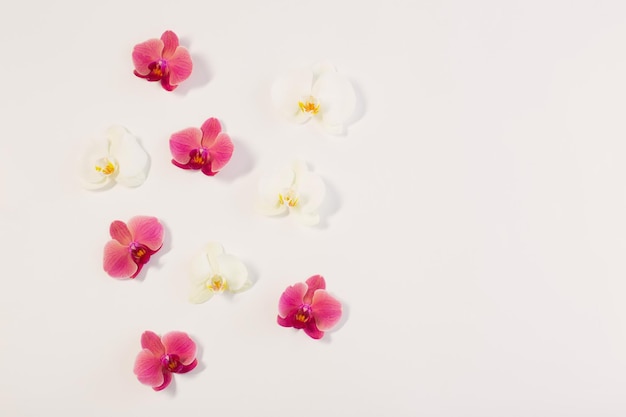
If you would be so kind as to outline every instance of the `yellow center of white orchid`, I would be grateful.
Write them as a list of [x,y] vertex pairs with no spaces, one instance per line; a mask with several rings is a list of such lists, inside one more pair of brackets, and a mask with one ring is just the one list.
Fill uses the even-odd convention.
[[206,283],[206,288],[212,290],[212,291],[220,293],[227,289],[228,286],[226,281],[219,275],[216,274],[211,277]]
[[320,109],[320,105],[319,101],[313,96],[308,96],[299,101],[298,105],[300,109],[303,113],[308,113],[312,115],[316,115]]
[[294,190],[290,189],[287,192],[278,194],[278,201],[279,205],[286,205],[290,207],[295,207],[298,203],[298,198],[297,194]]
[[103,158],[98,161],[97,162],[94,168],[98,172],[106,176],[108,176],[112,174],[116,171],[116,166],[113,161],[112,161],[107,158]]

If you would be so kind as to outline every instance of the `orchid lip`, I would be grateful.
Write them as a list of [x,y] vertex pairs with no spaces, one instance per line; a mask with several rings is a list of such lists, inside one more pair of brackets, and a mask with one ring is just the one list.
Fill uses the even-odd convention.
[[138,265],[142,265],[147,263],[154,252],[144,245],[136,242],[132,242],[129,246],[129,251],[134,262]]
[[179,356],[175,354],[164,354],[160,359],[162,366],[167,370],[174,373],[180,372],[184,367],[180,360]]
[[312,309],[310,305],[306,304],[305,304],[301,306],[300,306],[295,315],[295,320],[302,323],[306,323],[311,319],[312,315]]

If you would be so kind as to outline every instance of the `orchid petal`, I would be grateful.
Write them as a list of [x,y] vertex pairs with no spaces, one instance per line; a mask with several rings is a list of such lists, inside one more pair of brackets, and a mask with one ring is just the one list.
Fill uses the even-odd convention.
[[324,199],[326,192],[326,188],[324,182],[319,176],[309,172],[308,172],[298,176],[298,195],[299,197],[298,204],[301,208],[302,212],[312,212],[318,209]]
[[196,344],[186,333],[178,331],[172,331],[162,336],[162,342],[167,353],[178,355],[181,363],[185,365],[192,363],[195,358],[196,350]]
[[224,249],[220,244],[215,242],[211,242],[205,246],[204,250],[206,254],[209,263],[214,274],[220,274],[221,272],[220,266],[218,260],[218,256],[224,253]]
[[183,368],[177,373],[186,373],[192,370],[196,367],[198,363],[197,359],[194,359],[192,362],[187,365],[183,365]]
[[342,317],[342,307],[340,302],[330,295],[324,289],[320,289],[314,292],[311,305],[317,328],[322,331],[327,331],[336,325]]
[[205,251],[197,253],[192,259],[191,262],[190,274],[191,276],[191,283],[199,285],[204,285],[208,279],[216,273],[214,269],[211,265],[207,255]]
[[301,111],[298,103],[305,97],[310,97],[313,81],[313,74],[311,70],[307,69],[301,69],[292,71],[277,79],[274,83],[271,89],[271,98],[274,105],[281,114],[293,122],[301,123],[307,121],[311,116],[309,113]]
[[159,336],[155,333],[151,331],[145,331],[141,337],[141,347],[144,349],[148,349],[154,356],[159,357],[166,353],[163,345]]
[[189,53],[187,49],[183,47],[178,47],[172,56],[168,60],[168,65],[170,73],[169,83],[173,86],[175,86],[186,80],[190,76],[193,69],[192,61]]
[[209,118],[203,123],[201,127],[202,135],[202,139],[201,143],[203,147],[210,148],[213,144],[218,135],[221,131],[221,124],[217,118]]
[[135,216],[129,220],[128,227],[135,241],[144,245],[154,251],[158,251],[161,247],[163,243],[163,227],[156,217],[144,216]]
[[319,329],[318,328],[314,320],[310,320],[303,329],[307,335],[314,339],[320,339],[324,336],[324,332]]
[[134,366],[134,372],[140,382],[153,387],[157,387],[163,384],[164,378],[160,358],[153,355],[152,351],[145,349],[140,351],[136,358]]
[[149,166],[149,156],[139,143],[136,137],[132,135],[125,129],[121,127],[114,127],[109,129],[110,145],[110,152],[117,162],[119,166],[119,172],[116,177],[116,181],[124,186],[135,187],[141,185],[146,179]]
[[217,138],[215,140],[210,149],[211,161],[211,169],[213,172],[217,172],[221,170],[230,160],[234,150],[234,146],[228,134],[222,132],[218,134]]
[[356,107],[356,95],[353,86],[347,78],[336,72],[327,71],[320,74],[315,82],[312,89],[312,95],[318,99],[320,104],[320,114],[322,124],[331,134],[338,134],[343,133],[344,125],[353,114]]
[[307,279],[305,282],[308,288],[306,293],[304,297],[303,296],[303,301],[308,304],[311,304],[313,295],[315,291],[321,289],[325,289],[326,285],[324,278],[320,275],[314,275]]
[[119,242],[112,240],[105,245],[103,263],[104,270],[112,277],[117,278],[128,278],[137,272],[138,266],[134,263],[129,251],[128,246],[122,245]]
[[201,149],[202,132],[200,129],[194,128],[188,128],[181,131],[174,133],[170,138],[169,144],[172,155],[175,161],[181,164],[187,164],[190,159],[190,152],[196,149]]
[[296,207],[291,209],[291,213],[292,213],[295,220],[301,225],[310,227],[319,224],[320,218],[319,214],[315,213],[307,213]]
[[307,290],[307,285],[303,283],[297,283],[292,286],[290,286],[286,289],[281,296],[279,302],[279,316],[283,318],[287,317],[288,314],[295,309],[299,308],[303,303],[303,298]]
[[169,59],[174,53],[179,45],[179,40],[176,34],[172,31],[167,30],[160,36],[164,46],[161,54],[164,59]]
[[111,237],[117,241],[122,245],[126,246],[130,245],[133,239],[131,233],[128,228],[126,224],[122,221],[116,220],[111,223],[110,228],[110,233]]
[[215,293],[212,289],[208,287],[204,284],[199,285],[193,290],[189,300],[193,303],[200,304],[205,302],[212,298]]
[[132,57],[136,72],[140,75],[147,76],[150,72],[149,65],[154,62],[158,61],[161,57],[164,45],[163,41],[159,39],[151,39],[135,46],[132,53]]
[[285,317],[281,317],[279,314],[277,317],[277,322],[280,326],[285,327],[294,327],[294,315],[292,314]]
[[220,267],[220,274],[226,281],[229,289],[235,292],[243,289],[248,280],[248,271],[245,265],[237,257],[226,254],[221,254],[217,256],[217,260]]
[[157,386],[153,386],[153,390],[157,391],[161,391],[169,386],[172,380],[172,376],[171,372],[168,371],[163,369],[162,372],[163,378],[163,382],[161,385]]

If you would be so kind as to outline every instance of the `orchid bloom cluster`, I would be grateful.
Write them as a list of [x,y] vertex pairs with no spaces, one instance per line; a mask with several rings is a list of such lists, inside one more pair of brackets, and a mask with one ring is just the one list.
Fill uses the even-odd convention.
[[284,327],[291,327],[304,330],[307,335],[314,339],[319,339],[324,336],[324,332],[333,328],[340,321],[342,314],[342,307],[340,302],[333,297],[325,290],[326,284],[324,278],[318,274],[307,279],[305,283],[301,282],[287,288],[279,299],[279,313],[277,317],[278,324]]
[[271,97],[275,107],[285,118],[296,123],[303,123],[311,119],[317,120],[327,133],[338,135],[345,132],[346,125],[354,113],[356,106],[356,96],[353,86],[347,78],[336,71],[331,64],[318,64],[312,68],[292,70],[276,80],[272,87]]
[[178,331],[173,331],[165,334],[161,337],[151,331],[145,331],[141,337],[141,345],[142,349],[137,356],[134,367],[134,372],[140,382],[150,386],[156,391],[164,390],[171,382],[173,373],[186,373],[194,369],[198,363],[196,357],[196,344],[186,333]]
[[311,226],[318,224],[320,220],[318,210],[324,199],[326,188],[320,177],[309,171],[305,163],[301,161],[295,161],[290,165],[274,172],[260,180],[258,191],[257,208],[260,213],[269,216],[274,216],[289,213],[302,225]]
[[[277,80],[272,87],[271,98],[277,109],[291,121],[302,123],[314,118],[330,134],[342,134],[357,105],[355,91],[349,80],[329,65],[318,65],[313,68],[294,71]],[[89,189],[104,189],[117,183],[129,187],[137,187],[145,182],[150,165],[150,158],[135,136],[120,125],[108,129],[102,137],[92,143],[83,161],[80,172],[83,185]],[[289,165],[273,172],[259,181],[256,206],[261,213],[269,216],[290,215],[303,225],[312,226],[320,222],[319,210],[327,190],[322,179],[309,170],[305,162],[295,161]],[[164,244],[164,229],[159,219],[151,216],[136,216],[125,222],[115,219],[109,226],[110,241],[104,245],[103,270],[115,279],[135,279]],[[313,339],[320,339],[341,320],[342,304],[326,291],[326,282],[322,276],[315,275],[285,289],[279,300],[277,322],[280,326],[301,329]],[[150,330],[141,335],[141,350],[135,360],[134,373],[139,381],[159,392],[169,386],[175,373],[188,373],[197,366],[196,344],[186,332],[173,331],[160,336]],[[230,160],[234,150],[233,143],[217,118],[210,117],[199,127],[190,127],[173,133],[168,140],[173,165],[184,170],[198,170],[208,176],[215,176]],[[191,292],[189,300],[195,304],[200,304],[223,292],[239,293],[253,286],[246,265],[238,258],[225,252],[219,243],[212,242],[203,247],[191,261]],[[135,45],[132,52],[135,76],[151,82],[159,82],[166,91],[173,91],[192,74],[193,64],[188,50],[180,44],[178,36],[169,29],[160,36]]]

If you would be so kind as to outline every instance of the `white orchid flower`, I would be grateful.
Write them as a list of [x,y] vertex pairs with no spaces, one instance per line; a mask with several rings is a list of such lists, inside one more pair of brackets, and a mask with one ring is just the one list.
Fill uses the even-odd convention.
[[324,199],[326,189],[324,183],[320,177],[309,171],[305,163],[297,160],[290,166],[274,172],[260,180],[259,187],[259,196],[257,202],[257,208],[260,213],[270,216],[279,215],[287,212],[293,215],[303,225],[312,226],[318,224],[320,220],[318,210]]
[[305,69],[295,70],[288,73],[276,80],[272,87],[271,96],[274,105],[285,117],[294,122],[303,123],[312,118],[317,120],[331,134],[344,134],[347,122],[354,112],[356,105],[356,96],[353,86],[347,78],[338,73],[332,65],[326,64],[319,64],[312,69]]
[[235,256],[224,253],[223,247],[217,243],[210,243],[192,259],[191,273],[192,291],[190,298],[191,303],[203,303],[210,299],[215,293],[221,293],[225,291],[238,292],[244,291],[250,287],[251,283],[248,279],[248,272],[246,266]]
[[128,187],[137,187],[145,181],[150,166],[149,156],[139,143],[138,139],[121,126],[113,126],[107,130],[104,137],[96,139],[89,147],[81,164],[80,175],[83,186],[88,189],[100,189],[112,183],[118,183]]

